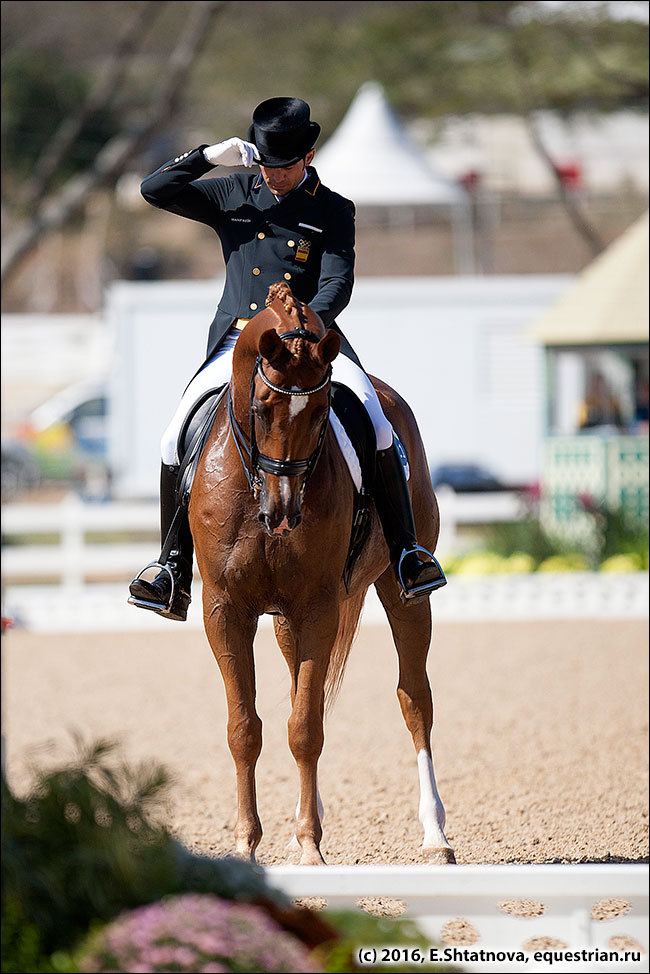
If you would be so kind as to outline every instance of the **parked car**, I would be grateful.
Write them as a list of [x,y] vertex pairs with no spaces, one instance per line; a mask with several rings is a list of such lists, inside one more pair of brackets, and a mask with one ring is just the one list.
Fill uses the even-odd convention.
[[2,443],[1,454],[1,487],[3,500],[10,500],[26,490],[38,484],[40,480],[40,473],[35,460],[30,451],[19,442],[9,441]]
[[443,487],[448,487],[459,493],[491,491],[501,491],[509,489],[496,475],[489,470],[477,464],[459,463],[451,463],[433,467],[430,472],[434,490]]
[[68,482],[78,487],[82,493],[101,494],[106,492],[109,476],[107,457],[108,444],[107,427],[107,397],[105,383],[99,380],[81,382],[60,391],[36,408],[19,427],[12,438],[2,442],[2,495],[6,500],[37,484]]

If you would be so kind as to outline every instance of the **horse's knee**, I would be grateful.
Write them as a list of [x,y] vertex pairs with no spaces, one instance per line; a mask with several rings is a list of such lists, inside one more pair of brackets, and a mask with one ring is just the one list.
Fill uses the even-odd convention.
[[262,745],[262,723],[257,714],[230,720],[229,719],[227,732],[230,751],[235,761],[241,760],[256,761],[261,751]]
[[288,722],[288,733],[289,745],[293,756],[296,761],[308,761],[316,759],[320,756],[323,747],[324,739],[322,720],[311,722],[292,715]]

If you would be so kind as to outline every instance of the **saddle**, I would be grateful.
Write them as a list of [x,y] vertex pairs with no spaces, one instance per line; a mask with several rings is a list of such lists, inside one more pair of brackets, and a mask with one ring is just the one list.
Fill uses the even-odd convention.
[[[338,383],[332,383],[331,408],[344,430],[358,460],[361,472],[361,483],[355,478],[354,510],[349,548],[343,575],[343,579],[347,592],[354,567],[370,532],[371,522],[370,505],[375,476],[376,440],[374,429],[367,413],[357,396],[348,388]],[[224,385],[218,389],[210,391],[196,406],[187,418],[179,438],[180,465],[177,483],[178,518],[187,510],[193,482],[203,448],[211,432],[219,406],[228,388]]]
[[188,507],[191,489],[200,457],[211,431],[219,404],[223,399],[227,389],[227,384],[209,392],[197,403],[186,419],[180,435],[178,448],[180,461],[180,467],[177,482],[177,494],[179,506]]
[[373,426],[366,410],[357,396],[346,386],[333,382],[332,386],[331,407],[343,427],[360,463],[361,471],[361,486],[355,489],[353,519],[349,548],[343,573],[343,580],[347,593],[356,562],[362,551],[371,529],[371,516],[370,503],[375,480],[376,446],[376,437]]

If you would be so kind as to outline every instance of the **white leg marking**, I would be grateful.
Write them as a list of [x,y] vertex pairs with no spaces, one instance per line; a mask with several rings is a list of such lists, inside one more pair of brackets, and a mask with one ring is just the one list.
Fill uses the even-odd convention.
[[[286,847],[286,851],[301,851],[301,846],[295,834],[294,835]],[[324,819],[324,809],[317,783],[317,806],[320,822],[323,823]],[[300,798],[299,798],[296,806],[296,810],[295,814],[297,819],[300,813]]]
[[289,416],[290,420],[296,417],[303,409],[307,403],[307,396],[291,396],[289,407]]
[[423,849],[451,848],[444,834],[445,818],[445,811],[437,789],[432,759],[427,750],[421,749],[417,756],[420,790],[419,818],[424,830]]

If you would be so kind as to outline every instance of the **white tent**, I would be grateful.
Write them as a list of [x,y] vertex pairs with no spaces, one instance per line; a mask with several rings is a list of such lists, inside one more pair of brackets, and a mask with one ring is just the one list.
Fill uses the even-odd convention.
[[471,216],[469,199],[462,187],[433,170],[419,147],[390,108],[381,85],[375,82],[366,82],[359,90],[338,128],[316,156],[314,164],[323,182],[354,202],[357,207],[384,207],[390,211],[400,207],[439,206],[447,210],[453,223],[457,270],[464,272],[472,272]]

